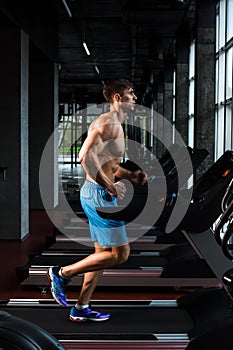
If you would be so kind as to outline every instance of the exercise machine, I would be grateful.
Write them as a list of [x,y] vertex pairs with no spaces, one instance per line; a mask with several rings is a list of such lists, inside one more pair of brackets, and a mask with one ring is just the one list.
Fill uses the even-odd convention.
[[44,329],[33,323],[25,320],[23,318],[14,316],[8,312],[0,310],[0,349],[13,350],[42,350],[46,349],[51,350],[65,350],[65,347],[53,336]]

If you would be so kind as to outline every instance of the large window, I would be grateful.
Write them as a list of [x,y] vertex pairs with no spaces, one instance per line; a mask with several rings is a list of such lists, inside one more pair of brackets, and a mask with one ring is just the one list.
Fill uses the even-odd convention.
[[172,128],[173,132],[172,139],[172,143],[175,143],[175,132],[176,116],[176,102],[175,104],[176,100],[176,71],[174,68],[173,75],[173,107],[172,124]]
[[195,88],[195,40],[192,40],[191,45],[190,43],[189,58],[189,88],[188,97],[189,95],[188,104],[188,144],[190,147],[194,147],[194,108]]
[[59,144],[58,151],[59,163],[62,167],[63,164],[71,164],[71,166],[79,164],[79,159],[78,157],[79,151],[86,136],[87,129],[90,124],[97,116],[104,111],[96,106],[92,105],[84,109],[80,109],[79,105],[74,103],[65,103],[60,106],[60,120],[58,129],[59,133]]
[[215,118],[215,159],[219,158],[225,150],[233,148],[233,140],[232,133],[233,129],[232,110],[232,88],[233,72],[232,68],[233,62],[233,23],[232,19],[233,7],[233,0],[220,0],[217,5],[216,10],[216,79],[215,102],[216,109]]

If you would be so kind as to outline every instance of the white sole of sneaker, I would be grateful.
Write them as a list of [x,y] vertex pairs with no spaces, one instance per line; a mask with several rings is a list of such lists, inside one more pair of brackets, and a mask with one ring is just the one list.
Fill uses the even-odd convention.
[[89,318],[79,317],[75,317],[69,316],[69,319],[74,322],[84,322],[88,320],[96,322],[99,322],[109,320],[109,318],[95,319]]
[[73,317],[69,316],[69,320],[73,322],[83,322],[87,321],[87,318]]

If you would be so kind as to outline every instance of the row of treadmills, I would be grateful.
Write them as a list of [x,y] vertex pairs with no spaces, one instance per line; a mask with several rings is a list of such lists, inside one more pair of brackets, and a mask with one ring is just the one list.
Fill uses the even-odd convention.
[[[125,264],[105,270],[104,274],[99,284],[101,286],[148,286],[152,287],[159,286],[215,286],[218,282],[215,275],[209,267],[205,260],[200,257],[184,237],[180,229],[165,235],[161,233],[164,225],[162,221],[167,221],[159,219],[161,224],[147,228],[147,222],[143,223],[130,223],[127,227],[127,233],[128,237],[132,237],[142,230],[147,232],[140,239],[132,240],[130,257]],[[64,219],[64,224],[49,243],[49,248],[41,253],[31,255],[27,266],[17,268],[18,279],[23,286],[38,286],[44,291],[48,286],[48,281],[46,275],[47,267],[57,265],[65,266],[83,258],[93,252],[91,245],[88,225],[83,220],[83,213],[78,212],[78,217],[71,218],[68,224],[69,217]],[[126,221],[131,221],[133,213],[141,211],[143,208],[146,189],[142,190],[139,185],[135,190],[136,195],[127,207],[127,213],[118,213],[119,218],[126,216]],[[177,189],[177,176],[174,164],[166,152],[161,161],[164,171],[167,174],[169,191],[172,195]],[[196,168],[207,155],[206,150],[201,149],[189,150],[193,166]],[[70,286],[80,285],[82,281],[83,276],[74,277]],[[167,219],[170,213],[171,205],[166,205],[163,216]],[[185,162],[182,149],[178,148],[177,152],[180,157],[180,162]],[[154,187],[157,188],[157,183],[153,183]],[[129,165],[132,171],[133,164]],[[185,174],[187,178],[191,174]]]
[[[102,285],[158,286],[171,285],[205,286],[174,301],[164,300],[133,300],[93,301],[91,306],[110,313],[112,317],[108,322],[76,324],[68,321],[69,308],[62,308],[52,300],[10,300],[1,302],[0,323],[0,346],[4,349],[119,349],[185,349],[194,350],[228,348],[233,342],[233,314],[231,294],[233,289],[233,277],[230,251],[232,246],[230,233],[233,190],[232,182],[233,176],[233,152],[227,151],[204,173],[194,185],[192,199],[186,214],[174,233],[162,236],[163,223],[159,227],[159,237],[157,226],[153,227],[142,237],[131,243],[132,253],[126,267],[110,269],[103,275]],[[61,232],[50,247],[44,252],[33,256],[29,264],[23,270],[22,284],[29,285],[47,286],[45,274],[47,267],[56,264],[65,264],[84,257],[92,249],[84,244],[89,234],[83,236],[77,241],[73,241]],[[80,227],[83,221],[79,219],[69,225],[70,235]],[[132,209],[129,204],[129,209],[123,208],[123,218],[127,223]],[[100,212],[103,217],[118,218],[119,212],[108,213]],[[221,218],[217,226],[218,237],[216,238],[212,226],[219,217]],[[73,285],[80,285],[82,276],[73,279]],[[222,251],[222,241],[227,245],[228,257],[224,253],[226,246]],[[221,239],[225,229],[228,233],[229,239]],[[223,287],[215,287],[218,281],[223,282]],[[167,268],[170,262],[171,266],[169,274]],[[180,242],[176,245],[174,237]],[[142,222],[138,225],[146,225],[146,222]],[[137,229],[135,224],[132,230]],[[70,300],[70,304],[75,302]]]

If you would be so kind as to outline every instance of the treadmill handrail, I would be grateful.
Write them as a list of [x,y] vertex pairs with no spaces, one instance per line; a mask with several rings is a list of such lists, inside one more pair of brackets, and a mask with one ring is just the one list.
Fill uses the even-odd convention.
[[226,224],[229,219],[229,218],[233,211],[233,199],[230,204],[229,204],[227,208],[221,216],[214,231],[215,238],[217,242],[221,247],[222,245],[221,231],[223,227]]
[[229,199],[231,199],[231,197],[233,194],[233,179],[232,179],[229,184],[227,188],[226,192],[222,200],[222,205],[221,203],[222,211],[223,213],[227,208],[229,204],[227,203],[229,203]]
[[228,259],[232,260],[233,258],[233,253],[231,249],[229,247],[229,241],[230,239],[233,235],[233,220],[232,218],[229,222],[229,224],[222,238],[222,250],[224,254]]

